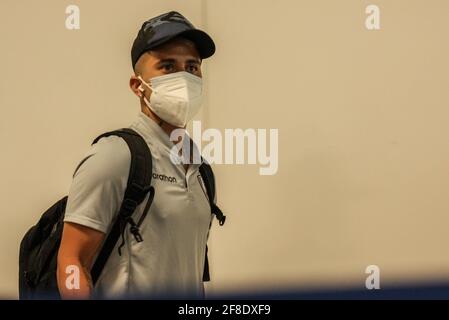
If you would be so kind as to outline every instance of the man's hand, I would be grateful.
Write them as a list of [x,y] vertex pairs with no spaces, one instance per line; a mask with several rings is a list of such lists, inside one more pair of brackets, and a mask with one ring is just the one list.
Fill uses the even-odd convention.
[[[59,291],[62,299],[90,299],[93,288],[90,273],[93,264],[93,260],[105,237],[104,233],[78,224],[66,222],[64,224],[63,233],[57,259],[57,278]],[[79,285],[70,285],[70,281],[67,281],[71,274],[73,280],[79,281]],[[79,270],[79,278],[73,278],[72,273],[74,269]]]

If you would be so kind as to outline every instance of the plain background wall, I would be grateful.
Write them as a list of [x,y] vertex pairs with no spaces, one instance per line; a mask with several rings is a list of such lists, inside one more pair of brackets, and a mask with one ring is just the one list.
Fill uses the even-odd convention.
[[[260,176],[257,165],[216,165],[220,204],[229,217],[223,229],[214,224],[210,240],[212,282],[207,285],[209,293],[229,290],[280,289],[288,287],[345,286],[364,287],[366,265],[376,264],[381,268],[381,286],[398,281],[425,281],[449,277],[448,233],[449,149],[449,92],[448,2],[443,0],[359,1],[233,0],[143,1],[19,1],[5,0],[0,3],[0,108],[0,140],[2,153],[0,171],[0,297],[17,297],[18,246],[23,234],[51,204],[67,193],[73,171],[94,137],[104,131],[129,125],[139,111],[138,102],[127,87],[131,72],[130,47],[142,22],[148,18],[172,9],[180,11],[196,25],[207,30],[217,44],[217,54],[204,65],[207,95],[203,113],[197,117],[203,120],[203,128],[279,128],[279,170],[275,176]],[[365,6],[377,4],[381,11],[381,31],[368,31],[365,27]],[[81,30],[65,30],[65,7],[71,4],[79,5],[81,12]]]

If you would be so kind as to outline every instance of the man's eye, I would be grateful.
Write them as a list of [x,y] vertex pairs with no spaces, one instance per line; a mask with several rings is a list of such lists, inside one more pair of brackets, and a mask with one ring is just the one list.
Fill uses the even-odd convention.
[[198,66],[194,65],[189,65],[187,69],[188,72],[193,73],[197,72],[198,70]]
[[163,71],[169,72],[173,71],[173,64],[166,64],[161,67],[165,70]]

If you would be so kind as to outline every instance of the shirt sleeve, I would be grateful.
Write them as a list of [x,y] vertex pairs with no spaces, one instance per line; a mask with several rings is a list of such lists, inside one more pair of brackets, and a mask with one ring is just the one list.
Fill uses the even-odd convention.
[[64,221],[79,224],[102,232],[107,233],[112,225],[112,223],[117,215],[124,196],[128,178],[131,159],[130,151],[125,141],[116,135],[102,138],[95,144],[91,148],[86,154],[82,163],[75,174],[69,191]]

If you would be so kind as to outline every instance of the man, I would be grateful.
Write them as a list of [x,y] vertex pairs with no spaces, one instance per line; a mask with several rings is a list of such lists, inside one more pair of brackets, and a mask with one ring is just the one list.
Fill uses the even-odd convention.
[[[129,82],[132,92],[139,98],[141,110],[136,120],[130,127],[144,138],[153,155],[153,185],[156,191],[152,205],[140,228],[144,242],[137,242],[129,232],[125,233],[125,245],[119,254],[115,248],[105,266],[94,288],[90,278],[90,270],[119,209],[127,183],[130,164],[130,151],[124,140],[116,136],[103,137],[91,147],[75,175],[69,192],[62,239],[58,255],[58,285],[62,298],[84,299],[94,297],[106,298],[125,297],[173,296],[195,298],[204,295],[203,278],[206,245],[212,217],[208,200],[198,170],[200,163],[178,163],[173,160],[173,147],[177,141],[171,141],[170,136],[174,130],[184,130],[187,122],[197,113],[201,102],[202,85],[201,62],[215,53],[215,43],[206,33],[195,28],[187,19],[177,12],[169,12],[146,21],[142,26],[134,42],[131,54],[134,73]],[[79,289],[70,289],[66,286],[67,266],[79,267]],[[139,217],[147,201],[143,201],[134,214]]]

